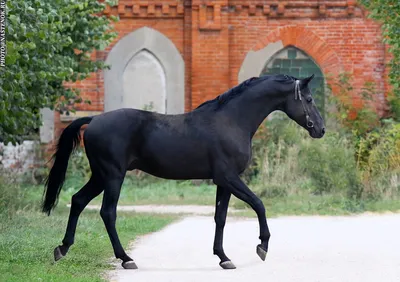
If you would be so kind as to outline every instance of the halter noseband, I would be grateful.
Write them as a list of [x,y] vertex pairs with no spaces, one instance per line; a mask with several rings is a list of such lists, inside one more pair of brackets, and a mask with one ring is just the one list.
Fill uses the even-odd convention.
[[314,126],[314,124],[312,120],[311,120],[307,110],[302,99],[302,96],[300,88],[300,80],[296,80],[295,83],[295,100],[300,100],[303,108],[304,113],[306,117],[306,126],[309,128],[313,128]]

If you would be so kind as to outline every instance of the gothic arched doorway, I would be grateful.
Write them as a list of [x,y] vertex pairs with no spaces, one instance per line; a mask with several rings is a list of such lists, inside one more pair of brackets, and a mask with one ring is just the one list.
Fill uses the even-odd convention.
[[104,75],[104,110],[109,111],[121,108],[131,108],[153,110],[161,113],[174,114],[179,114],[184,112],[184,61],[180,53],[171,40],[161,33],[149,27],[144,27],[130,33],[118,41],[108,55],[106,62],[111,66],[110,70],[105,70]]

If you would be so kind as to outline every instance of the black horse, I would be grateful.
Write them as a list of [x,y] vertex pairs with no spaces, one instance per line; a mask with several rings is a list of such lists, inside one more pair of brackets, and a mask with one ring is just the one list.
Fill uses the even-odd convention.
[[270,236],[263,203],[242,181],[239,176],[247,167],[251,158],[251,149],[252,139],[259,126],[270,113],[276,110],[283,111],[292,119],[308,131],[312,138],[320,138],[325,134],[324,122],[314,102],[308,86],[313,76],[303,79],[298,79],[285,75],[273,75],[249,79],[212,100],[205,102],[191,112],[178,115],[166,115],[134,109],[121,109],[104,113],[98,116],[81,118],[74,121],[62,132],[54,157],[54,164],[47,179],[42,210],[48,214],[56,206],[59,194],[63,184],[70,154],[80,144],[80,127],[89,123],[83,135],[85,148],[92,172],[92,176],[86,185],[72,197],[72,203],[66,233],[61,245],[55,248],[54,255],[56,261],[66,255],[74,240],[78,217],[90,201],[104,191],[103,201],[100,213],[105,225],[113,247],[116,258],[122,259],[122,267],[132,269],[137,267],[133,260],[128,256],[121,245],[116,230],[116,211],[121,187],[127,170],[138,169],[163,179],[212,179],[217,187],[215,217],[216,228],[213,251],[221,260],[220,267],[227,269],[236,268],[223,251],[223,233],[229,201],[232,194],[250,205],[258,217],[261,243],[256,248],[257,253],[263,261],[267,253]]

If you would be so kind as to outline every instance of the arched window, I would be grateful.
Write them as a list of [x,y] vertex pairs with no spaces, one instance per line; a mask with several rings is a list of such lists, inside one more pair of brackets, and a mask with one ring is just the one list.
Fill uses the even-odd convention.
[[325,116],[325,86],[324,77],[321,70],[318,65],[314,62],[312,58],[298,48],[290,46],[279,51],[270,58],[263,69],[260,75],[281,74],[285,74],[293,76],[297,78],[302,78],[307,77],[313,74],[316,75],[310,84],[311,90],[317,106],[322,115]]

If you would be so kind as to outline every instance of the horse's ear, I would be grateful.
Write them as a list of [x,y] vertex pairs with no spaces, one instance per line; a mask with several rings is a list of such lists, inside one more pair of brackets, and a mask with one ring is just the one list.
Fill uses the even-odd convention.
[[314,74],[310,75],[312,76],[303,79],[302,82],[303,85],[308,85],[309,82],[314,78]]

